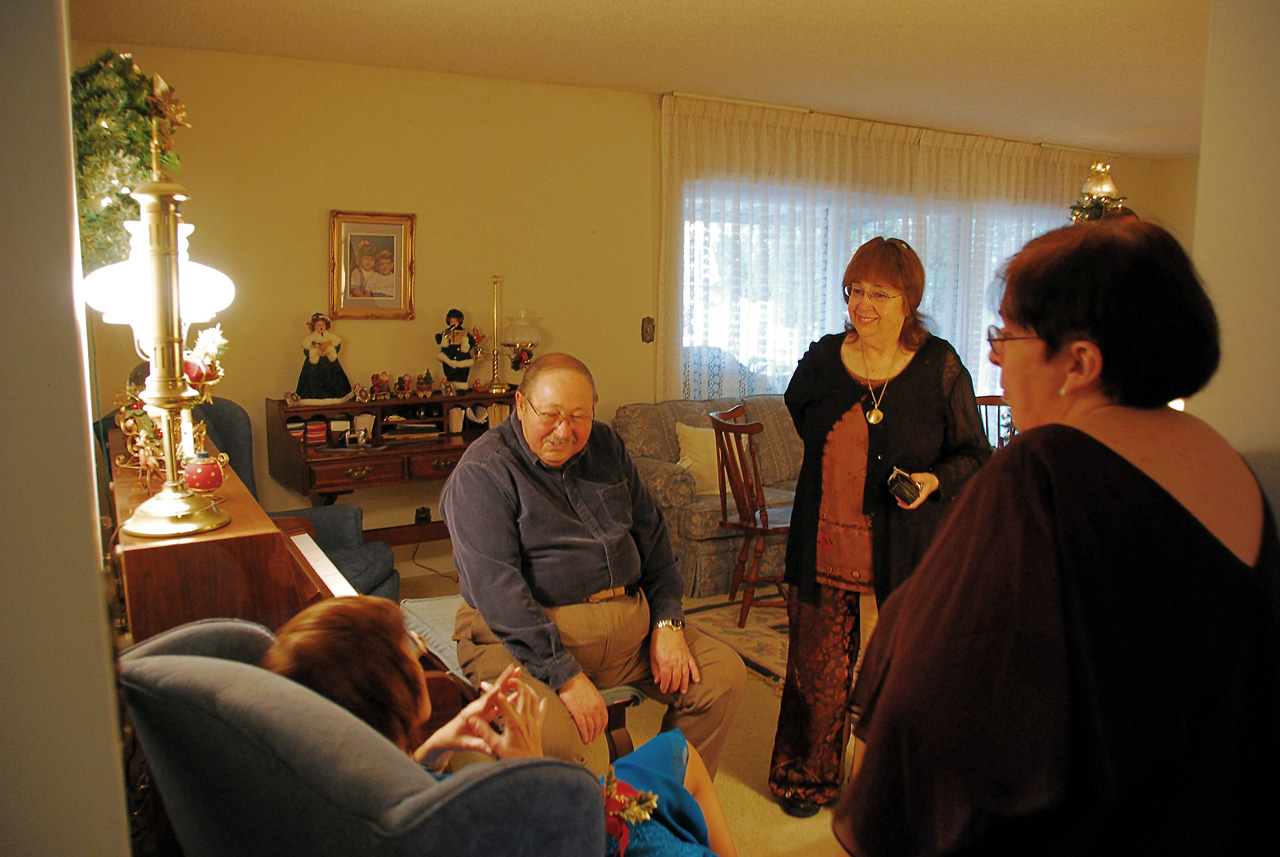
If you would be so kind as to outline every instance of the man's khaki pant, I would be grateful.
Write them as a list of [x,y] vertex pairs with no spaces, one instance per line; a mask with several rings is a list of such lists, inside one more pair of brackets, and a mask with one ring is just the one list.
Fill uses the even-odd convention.
[[[661,729],[679,728],[702,756],[713,777],[720,762],[730,726],[746,681],[745,665],[731,648],[686,626],[683,635],[701,673],[701,683],[691,684],[687,693],[661,693],[653,677],[649,657],[650,614],[643,592],[632,596],[620,596],[601,602],[546,608],[547,615],[556,623],[563,643],[598,689],[629,683],[668,706]],[[495,680],[507,666],[517,661],[474,609],[464,603],[457,615],[454,637],[463,670],[474,684]],[[539,695],[549,700],[542,745],[545,755],[584,764],[585,750],[574,721],[554,690],[524,671],[524,678]]]

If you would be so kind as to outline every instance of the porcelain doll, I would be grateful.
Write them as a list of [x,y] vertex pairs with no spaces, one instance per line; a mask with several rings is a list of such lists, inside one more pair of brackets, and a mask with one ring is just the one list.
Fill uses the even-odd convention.
[[352,387],[339,361],[342,340],[330,331],[331,321],[322,313],[314,313],[308,323],[309,333],[301,343],[305,357],[296,388],[297,397],[304,400],[326,400],[333,399],[344,400],[352,396]]

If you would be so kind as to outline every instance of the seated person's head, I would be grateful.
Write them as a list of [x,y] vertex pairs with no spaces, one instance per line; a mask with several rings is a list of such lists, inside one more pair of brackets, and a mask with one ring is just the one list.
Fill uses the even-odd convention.
[[524,377],[516,396],[516,410],[524,436],[532,451],[548,466],[560,467],[587,445],[598,395],[593,378],[588,368],[578,359],[566,354],[551,353],[534,358],[526,367]]
[[1215,373],[1221,355],[1216,314],[1187,254],[1173,237],[1160,227],[1130,216],[1063,227],[1032,240],[1008,262],[1004,272],[1005,291],[1000,309],[1005,322],[1026,327],[1045,343],[1046,356],[1052,357],[1073,340],[1094,342],[1103,357],[1099,388],[1113,402],[1131,407],[1154,408],[1198,392]]
[[398,606],[387,599],[363,596],[326,599],[306,608],[279,629],[276,642],[261,661],[264,668],[298,682],[352,712],[409,754],[421,742],[421,731],[430,716],[431,709],[424,676]]

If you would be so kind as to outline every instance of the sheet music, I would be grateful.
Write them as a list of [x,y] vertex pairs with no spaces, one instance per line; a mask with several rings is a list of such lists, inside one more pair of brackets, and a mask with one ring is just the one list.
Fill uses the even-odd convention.
[[309,534],[301,533],[290,537],[304,557],[325,583],[335,597],[357,596],[359,594],[324,553]]

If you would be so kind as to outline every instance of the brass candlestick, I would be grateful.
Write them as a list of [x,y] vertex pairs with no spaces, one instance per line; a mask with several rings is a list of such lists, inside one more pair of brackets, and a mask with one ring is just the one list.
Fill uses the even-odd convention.
[[498,342],[499,296],[499,286],[501,279],[500,275],[494,274],[491,279],[493,290],[493,317],[494,321],[491,335],[492,371],[492,377],[487,387],[487,392],[494,394],[499,394],[507,392],[509,387],[499,379],[499,355],[500,347]]

